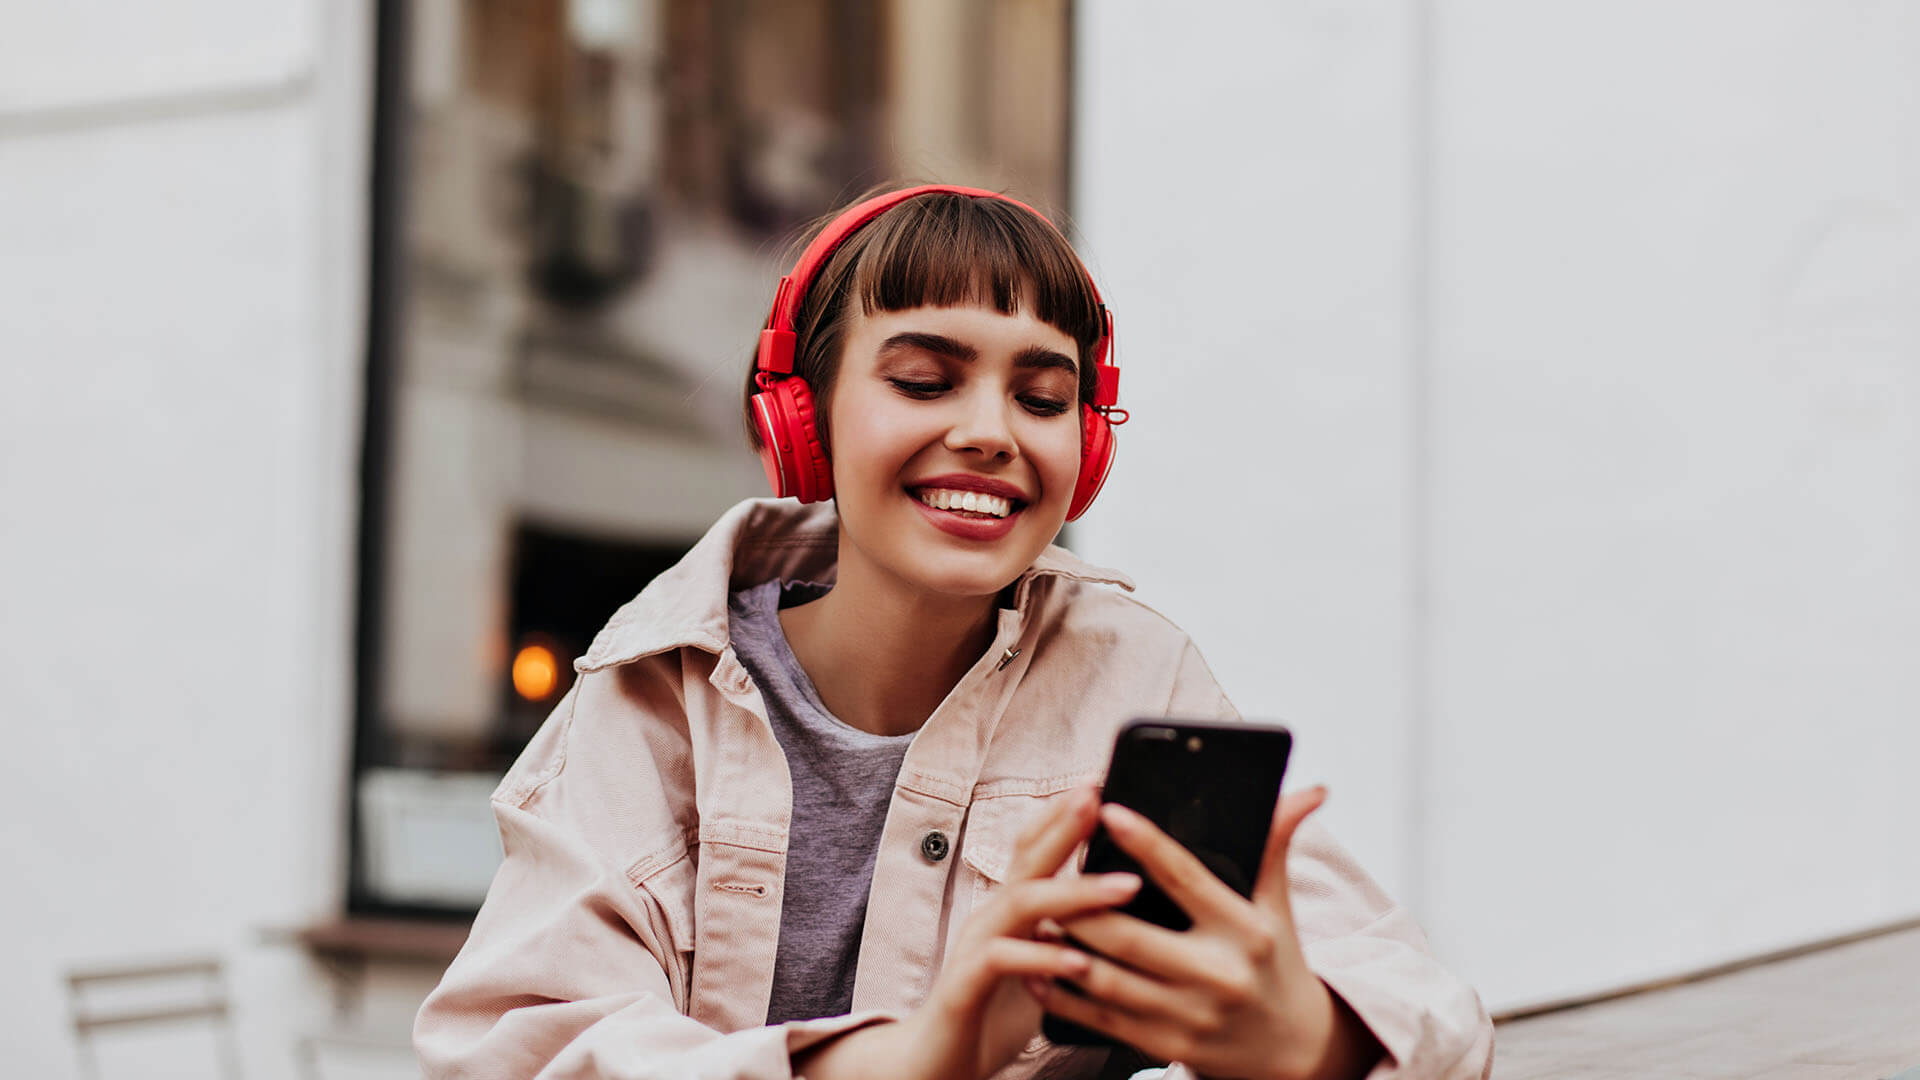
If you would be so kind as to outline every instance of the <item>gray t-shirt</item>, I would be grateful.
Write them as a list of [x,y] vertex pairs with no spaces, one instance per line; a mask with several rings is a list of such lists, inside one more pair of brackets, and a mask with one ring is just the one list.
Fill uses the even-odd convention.
[[831,715],[794,655],[778,620],[778,608],[804,603],[825,594],[830,586],[776,580],[732,594],[728,605],[734,650],[761,692],[774,733],[785,754],[792,780],[792,801],[781,920],[767,1024],[849,1013],[854,977],[877,850],[897,777],[913,735],[882,736],[855,729]]

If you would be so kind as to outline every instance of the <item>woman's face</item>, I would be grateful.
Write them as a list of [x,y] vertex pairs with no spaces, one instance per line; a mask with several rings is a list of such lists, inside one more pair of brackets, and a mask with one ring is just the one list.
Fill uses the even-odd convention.
[[1064,521],[1079,468],[1081,430],[1076,347],[1072,337],[1023,310],[1009,316],[983,304],[852,315],[829,408],[833,482],[843,532],[849,543],[843,555],[911,585],[944,595],[977,597],[994,594],[1016,579],[1054,538]]

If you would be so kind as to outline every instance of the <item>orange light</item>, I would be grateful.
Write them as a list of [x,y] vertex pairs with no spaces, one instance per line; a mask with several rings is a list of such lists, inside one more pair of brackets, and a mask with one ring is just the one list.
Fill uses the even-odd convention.
[[558,683],[559,675],[558,659],[552,650],[541,644],[528,644],[520,648],[513,661],[511,669],[512,684],[518,694],[528,701],[541,701],[551,696]]

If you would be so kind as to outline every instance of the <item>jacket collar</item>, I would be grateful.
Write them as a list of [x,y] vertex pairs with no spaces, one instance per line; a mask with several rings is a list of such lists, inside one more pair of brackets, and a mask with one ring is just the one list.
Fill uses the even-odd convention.
[[[728,600],[730,592],[779,578],[831,582],[837,574],[838,526],[836,507],[830,503],[803,505],[784,499],[748,499],[731,508],[682,559],[616,612],[574,667],[582,672],[606,668],[686,646],[717,654],[728,646]],[[1050,545],[1016,581],[1015,596],[1024,616],[1034,581],[1048,576],[1133,589],[1133,581],[1116,571],[1092,566],[1061,547]]]

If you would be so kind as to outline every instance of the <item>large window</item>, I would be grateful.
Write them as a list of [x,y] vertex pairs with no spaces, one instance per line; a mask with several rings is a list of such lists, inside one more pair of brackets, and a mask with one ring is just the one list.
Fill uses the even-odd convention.
[[350,907],[360,911],[471,911],[499,858],[485,796],[571,681],[571,664],[608,616],[683,552],[725,508],[764,485],[743,441],[738,391],[787,244],[804,223],[874,183],[897,176],[999,187],[1054,210],[1065,200],[1069,45],[1067,0],[390,0],[380,98],[374,328],[371,356],[361,658]]

